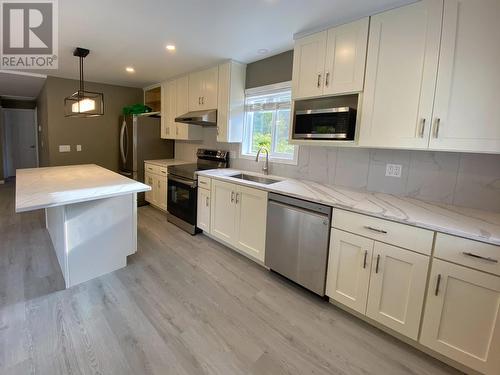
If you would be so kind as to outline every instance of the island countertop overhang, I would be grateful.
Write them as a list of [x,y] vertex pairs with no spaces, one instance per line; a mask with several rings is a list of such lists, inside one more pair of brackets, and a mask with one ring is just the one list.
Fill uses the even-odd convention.
[[107,198],[128,194],[143,192],[151,190],[149,186],[126,177],[94,164],[20,169],[16,171],[16,185],[15,208],[16,212],[23,212]]

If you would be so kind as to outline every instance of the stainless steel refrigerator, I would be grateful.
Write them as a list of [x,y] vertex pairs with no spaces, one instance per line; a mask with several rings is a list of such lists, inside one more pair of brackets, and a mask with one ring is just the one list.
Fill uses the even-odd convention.
[[[123,175],[138,181],[144,182],[144,161],[155,159],[168,159],[174,157],[174,141],[161,139],[161,121],[160,117],[149,116],[145,115],[131,115],[129,116],[121,116],[119,124],[119,173]],[[144,193],[138,194],[138,204],[141,205],[145,204]]]

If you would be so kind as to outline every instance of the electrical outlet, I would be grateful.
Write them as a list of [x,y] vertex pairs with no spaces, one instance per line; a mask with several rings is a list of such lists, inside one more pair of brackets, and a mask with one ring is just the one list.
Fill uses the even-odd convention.
[[386,171],[385,176],[392,177],[401,178],[402,172],[402,165],[398,164],[386,164]]

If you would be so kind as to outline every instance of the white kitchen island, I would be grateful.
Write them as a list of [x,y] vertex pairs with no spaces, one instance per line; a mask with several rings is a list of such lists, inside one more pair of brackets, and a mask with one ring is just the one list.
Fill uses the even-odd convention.
[[83,165],[22,169],[16,171],[16,213],[45,209],[46,223],[65,281],[67,288],[127,266],[127,256],[137,252],[137,193],[150,190],[150,187],[93,164]]

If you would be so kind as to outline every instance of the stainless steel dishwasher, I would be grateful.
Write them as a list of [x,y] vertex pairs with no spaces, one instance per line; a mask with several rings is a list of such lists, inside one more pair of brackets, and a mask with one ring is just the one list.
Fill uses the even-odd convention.
[[268,200],[265,264],[272,270],[288,278],[319,295],[324,296],[325,292],[326,274],[332,211],[331,207],[286,196],[270,193]]

